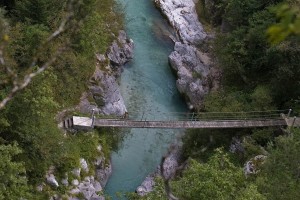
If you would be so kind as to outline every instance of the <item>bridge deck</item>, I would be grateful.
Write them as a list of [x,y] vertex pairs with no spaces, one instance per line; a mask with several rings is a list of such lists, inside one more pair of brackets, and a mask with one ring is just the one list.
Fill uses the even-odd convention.
[[[111,119],[95,119],[93,125],[96,127],[107,127],[130,128],[165,128],[169,129],[204,128],[247,128],[262,127],[283,126],[287,126],[286,120],[282,119],[248,120],[220,120],[186,121],[137,121],[133,120]],[[77,117],[73,116],[73,127],[78,129],[82,129],[92,127],[92,119],[87,117]]]

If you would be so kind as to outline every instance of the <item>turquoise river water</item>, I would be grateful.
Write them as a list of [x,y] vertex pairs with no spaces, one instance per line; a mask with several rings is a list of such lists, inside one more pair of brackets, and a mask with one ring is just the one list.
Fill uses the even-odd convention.
[[[133,60],[126,66],[121,78],[120,82],[122,94],[130,116],[134,114],[141,119],[166,119],[165,113],[176,112],[185,112],[187,108],[177,91],[175,83],[175,78],[168,64],[168,56],[171,52],[173,48],[172,42],[166,37],[162,35],[162,30],[166,30],[168,25],[156,8],[151,0],[119,0],[125,11],[125,26],[128,36],[134,40],[135,46],[135,55]],[[112,153],[112,159],[113,173],[105,189],[107,194],[118,200],[115,192],[134,192],[148,174],[154,172],[162,157],[166,152],[170,144],[177,142],[181,130],[151,129],[127,129],[124,138],[117,151]]]

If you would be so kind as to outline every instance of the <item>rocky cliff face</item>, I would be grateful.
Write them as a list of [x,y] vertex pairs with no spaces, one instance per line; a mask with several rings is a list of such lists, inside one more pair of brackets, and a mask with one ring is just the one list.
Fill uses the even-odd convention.
[[[150,192],[153,191],[155,184],[155,178],[161,176],[159,177],[163,177],[166,180],[170,180],[174,178],[180,165],[180,163],[182,159],[182,150],[180,146],[176,145],[170,147],[172,148],[169,152],[165,158],[163,163],[159,166],[157,168],[155,172],[154,173],[147,176],[140,186],[137,187],[136,192],[139,196],[144,196]],[[160,168],[162,167],[163,169]]]
[[[45,183],[40,184],[37,188],[38,192],[39,191],[47,190],[47,187],[58,188],[68,191],[64,194],[56,194],[52,196],[52,199],[66,199],[73,200],[86,199],[101,200],[105,200],[105,196],[101,195],[109,177],[112,171],[110,162],[105,160],[102,150],[101,145],[96,149],[99,151],[100,158],[95,159],[94,163],[88,163],[84,158],[80,158],[78,166],[71,171],[65,173],[65,176],[60,178],[56,176],[56,170],[54,166],[51,166],[47,172],[45,178]],[[94,165],[95,171],[91,169],[90,165]]]
[[117,79],[121,74],[123,65],[131,59],[132,59],[134,46],[133,41],[129,39],[124,31],[120,31],[119,35],[117,40],[112,43],[105,55],[96,54],[97,60],[98,60],[96,69],[94,73],[89,82],[89,88],[88,92],[84,93],[81,99],[80,107],[80,112],[85,113],[91,113],[93,108],[97,114],[112,115],[122,116],[127,112],[122,95],[121,95]]
[[171,66],[177,73],[178,78],[176,83],[178,88],[179,92],[185,95],[190,103],[193,107],[200,108],[202,105],[203,100],[205,95],[208,93],[211,86],[211,82],[209,74],[210,74],[210,71],[208,63],[205,63],[203,58],[201,56],[202,52],[198,51],[194,46],[192,46],[178,42],[176,42],[175,45],[174,50],[169,57],[169,61]]
[[[107,51],[106,56],[110,63],[110,66],[113,71],[115,75],[120,76],[122,71],[122,67],[130,60],[133,58],[133,53],[134,45],[133,40],[128,38],[125,32],[126,31],[120,31],[119,34],[118,39],[114,41]],[[101,62],[103,60],[101,59],[97,59]]]
[[213,66],[210,57],[209,57],[207,41],[212,37],[204,31],[202,24],[199,22],[195,7],[195,2],[192,0],[155,0],[156,5],[167,18],[178,34],[178,41],[175,42],[174,50],[169,57],[169,61],[171,66],[177,73],[178,78],[177,83],[177,87],[180,93],[184,95],[191,110],[192,108],[200,109],[203,107],[203,98],[210,90],[218,85],[219,73]]
[[207,35],[204,30],[202,24],[199,22],[195,7],[195,4],[193,0],[155,0],[156,5],[167,18],[179,35],[182,43],[187,44],[201,45],[205,39],[206,39]]

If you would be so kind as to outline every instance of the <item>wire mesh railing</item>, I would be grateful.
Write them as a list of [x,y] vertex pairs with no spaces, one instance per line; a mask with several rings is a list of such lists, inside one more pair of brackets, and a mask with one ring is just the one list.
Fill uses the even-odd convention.
[[122,120],[145,121],[205,121],[212,120],[217,121],[240,120],[263,120],[282,119],[281,114],[289,115],[291,111],[289,108],[285,110],[276,110],[258,111],[236,112],[185,112],[187,113],[179,112],[162,112],[156,113],[148,112],[129,112],[122,116],[117,116],[109,115],[111,116],[103,115],[95,115],[95,117],[99,119],[116,120]]

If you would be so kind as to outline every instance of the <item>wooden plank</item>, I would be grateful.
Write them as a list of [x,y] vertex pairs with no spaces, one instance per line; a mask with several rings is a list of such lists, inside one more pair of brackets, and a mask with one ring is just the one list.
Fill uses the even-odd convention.
[[[99,127],[108,127],[131,128],[162,128],[175,129],[198,128],[245,128],[264,127],[285,126],[290,122],[283,119],[255,120],[228,120],[194,121],[140,121],[117,119],[95,119],[94,126]],[[73,127],[76,129],[90,129],[92,125],[92,119],[87,117],[81,117],[73,116]],[[300,119],[298,118],[295,122],[294,126],[300,126]]]
[[172,128],[176,129],[177,128],[181,129],[190,128],[247,128],[259,127],[282,126],[286,126],[286,122],[282,119],[272,120],[242,120],[220,121],[142,121],[120,120],[112,120],[100,119],[96,119],[94,125],[98,127],[113,127],[126,128],[124,127],[133,128]]

